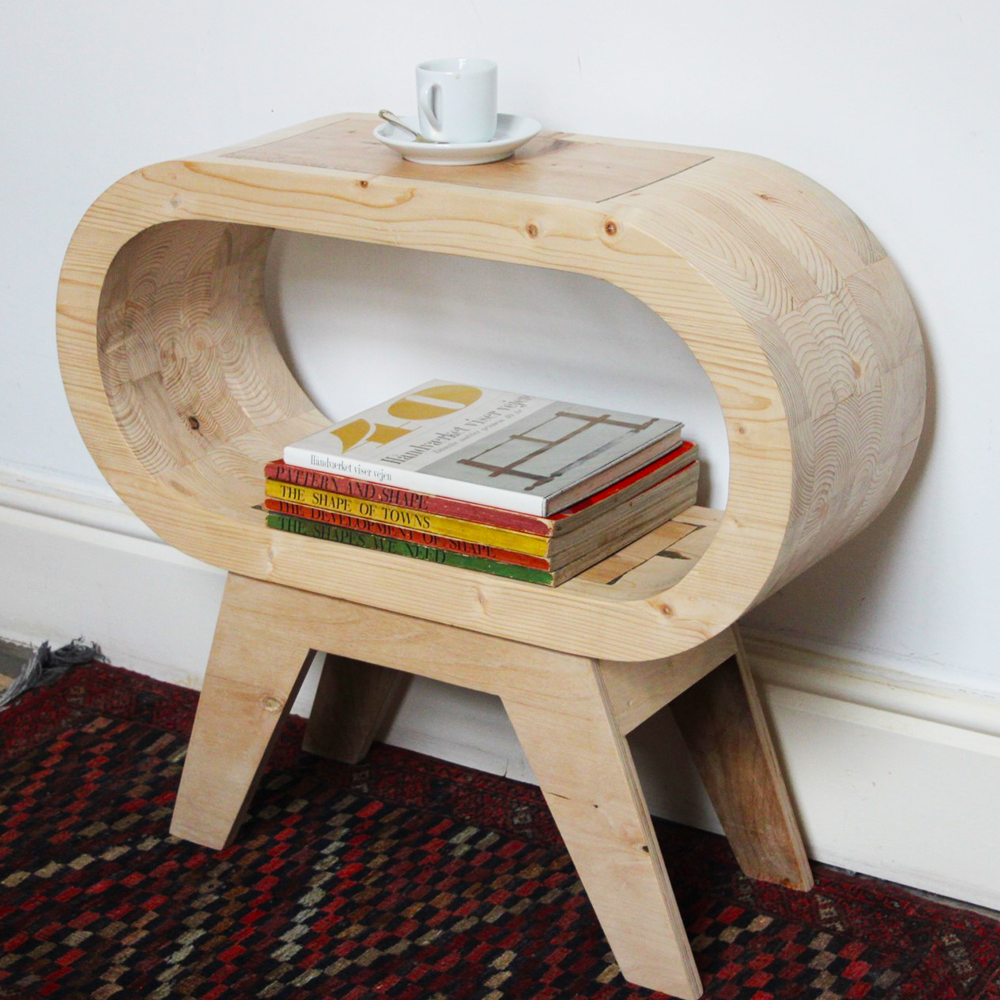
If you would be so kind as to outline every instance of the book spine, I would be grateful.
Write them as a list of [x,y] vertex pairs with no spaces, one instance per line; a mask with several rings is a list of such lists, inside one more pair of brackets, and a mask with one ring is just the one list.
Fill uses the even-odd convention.
[[376,482],[399,489],[432,494],[532,515],[546,516],[546,497],[522,493],[482,484],[457,480],[409,469],[398,468],[335,455],[320,454],[306,448],[290,445],[285,447],[283,457],[287,464],[303,468],[343,475],[353,478]]
[[541,570],[498,562],[494,560],[470,556],[405,541],[328,525],[304,519],[272,513],[267,515],[267,525],[271,528],[330,541],[468,569],[523,581],[551,586],[553,582],[552,574]]
[[401,489],[375,482],[290,465],[283,461],[273,461],[264,466],[266,478],[312,489],[318,489],[350,496],[363,500],[410,508],[424,512],[474,521],[525,533],[546,536],[553,534],[553,525],[550,519],[431,494]]
[[627,549],[631,544],[674,518],[694,504],[697,492],[697,477],[691,477],[689,482],[673,495],[661,508],[657,516],[634,519],[610,542],[606,541],[591,548],[578,553],[553,571],[553,584],[557,586],[610,557]]
[[277,481],[266,480],[265,495],[281,500],[334,511],[366,519],[396,524],[408,528],[484,544],[541,557],[549,555],[549,539],[454,518],[424,513],[406,508],[360,500],[338,493],[295,486]]
[[267,497],[264,505],[267,511],[315,521],[335,526],[399,539],[409,542],[494,560],[551,572],[551,563],[548,559],[482,544],[409,529],[388,523],[369,520],[329,510],[315,508]]

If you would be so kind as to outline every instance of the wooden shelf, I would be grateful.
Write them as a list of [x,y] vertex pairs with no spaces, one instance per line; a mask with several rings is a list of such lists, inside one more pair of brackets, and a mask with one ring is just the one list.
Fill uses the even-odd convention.
[[636,600],[665,592],[679,583],[705,553],[714,538],[723,517],[722,511],[695,506],[562,585],[583,593],[591,593],[615,600]]
[[[66,391],[85,442],[118,494],[162,538],[193,556],[246,576],[563,651],[633,661],[677,654],[722,631],[754,605],[869,523],[890,499],[910,464],[923,418],[924,364],[918,324],[901,279],[879,243],[855,215],[825,189],[782,165],[743,154],[543,132],[510,160],[484,166],[437,168],[405,163],[371,137],[375,117],[342,114],[214,153],[148,166],[115,183],[87,212],[67,252],[59,293],[59,346]],[[277,350],[263,306],[263,268],[274,228],[578,272],[610,281],[646,303],[686,342],[713,383],[727,423],[731,468],[727,509],[705,516],[685,558],[655,555],[657,532],[577,579],[553,590],[350,547],[332,547],[264,528],[258,512],[261,467],[287,443],[329,423],[300,389]]]

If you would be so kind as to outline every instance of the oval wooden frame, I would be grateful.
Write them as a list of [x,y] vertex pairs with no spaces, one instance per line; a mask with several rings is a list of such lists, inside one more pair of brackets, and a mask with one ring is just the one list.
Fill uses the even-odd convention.
[[[916,315],[897,270],[862,222],[827,190],[788,168],[752,155],[560,135],[553,156],[574,143],[627,158],[656,151],[691,158],[692,166],[596,201],[546,161],[547,179],[563,184],[564,196],[526,192],[517,161],[438,173],[433,166],[386,172],[295,162],[264,162],[259,153],[227,151],[145,167],[111,186],[87,212],[69,245],[58,290],[59,357],[70,405],[87,446],[118,495],[164,540],[198,559],[250,577],[570,653],[628,662],[673,655],[698,646],[870,522],[892,497],[912,460],[924,415],[924,356]],[[328,422],[303,393],[277,351],[263,307],[263,272],[270,232],[279,229],[571,271],[610,281],[648,305],[685,340],[715,387],[724,414],[730,449],[729,500],[713,540],[692,570],[673,587],[628,595],[577,578],[554,590],[267,530],[259,511],[262,466],[285,445]],[[342,116],[285,131],[272,144],[344,121]],[[343,138],[364,159],[361,129]]]

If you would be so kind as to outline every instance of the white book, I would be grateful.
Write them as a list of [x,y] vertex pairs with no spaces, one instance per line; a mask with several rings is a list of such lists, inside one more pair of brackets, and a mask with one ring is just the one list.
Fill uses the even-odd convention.
[[382,483],[393,487],[457,499],[547,517],[659,458],[679,444],[681,425],[675,421],[544,399],[519,393],[433,380],[285,447],[283,458],[289,465]]

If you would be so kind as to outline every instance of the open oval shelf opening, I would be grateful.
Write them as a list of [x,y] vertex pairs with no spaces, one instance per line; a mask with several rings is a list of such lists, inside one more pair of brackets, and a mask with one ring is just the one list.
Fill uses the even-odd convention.
[[[698,506],[722,511],[726,503],[730,455],[723,414],[711,382],[683,340],[646,305],[610,283],[584,275],[535,267],[278,231],[272,241],[265,277],[267,312],[282,355],[301,387],[332,423],[430,379],[447,379],[678,420],[684,424],[684,438],[698,443],[702,465]],[[631,597],[650,590],[648,577],[676,582],[692,567],[714,533],[714,522],[707,511],[695,532],[686,527],[667,528],[596,571],[583,574],[580,582],[599,582]]]
[[703,464],[699,503],[720,509],[726,506],[729,455],[723,414],[711,382],[683,340],[646,305],[608,282],[569,272],[278,231],[272,241],[266,273],[267,309],[282,355],[310,399],[334,422],[431,378],[451,379],[683,421],[685,437],[698,443]]

